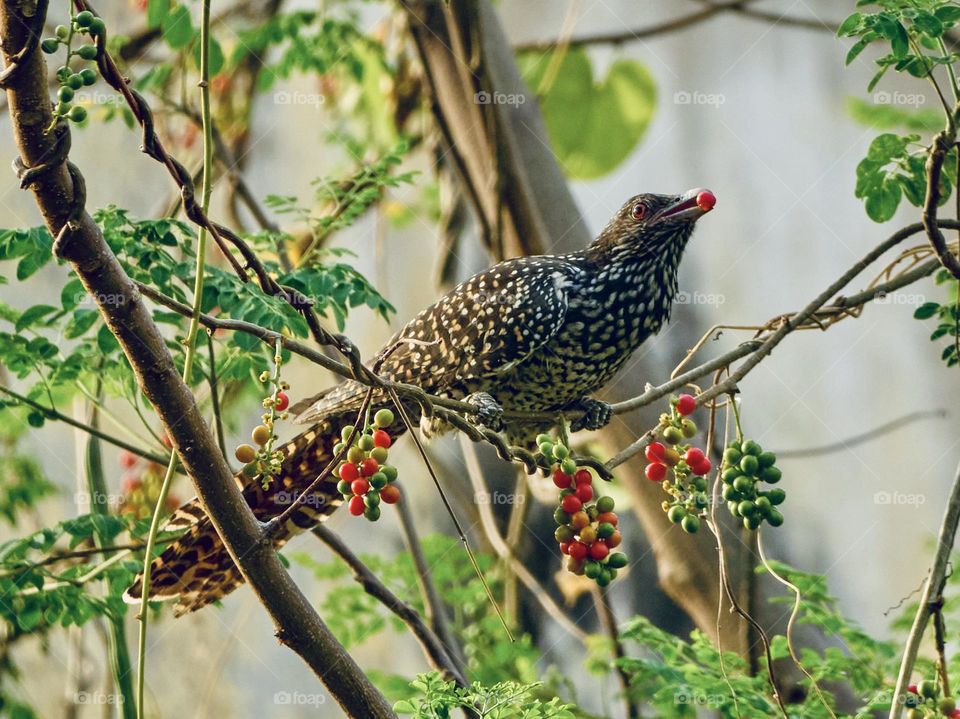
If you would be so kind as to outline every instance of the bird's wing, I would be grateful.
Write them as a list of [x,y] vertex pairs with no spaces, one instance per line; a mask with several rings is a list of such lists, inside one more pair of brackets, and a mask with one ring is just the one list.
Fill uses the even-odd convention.
[[[554,257],[520,258],[501,263],[459,285],[433,305],[421,312],[387,343],[379,356],[385,355],[379,374],[389,379],[418,386],[429,392],[438,393],[463,382],[495,377],[508,371],[550,341],[562,326],[566,313],[571,271],[566,263]],[[296,422],[309,422],[361,401],[367,388],[355,382],[348,382],[294,407],[302,410]]]

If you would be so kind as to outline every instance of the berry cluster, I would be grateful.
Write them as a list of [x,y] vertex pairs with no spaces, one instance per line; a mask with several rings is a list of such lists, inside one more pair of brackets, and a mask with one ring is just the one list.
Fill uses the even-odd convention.
[[593,475],[587,468],[579,467],[570,454],[570,449],[561,441],[555,441],[547,434],[537,436],[539,450],[551,464],[553,482],[560,489],[559,504],[553,515],[558,526],[554,535],[561,552],[568,557],[566,567],[571,572],[595,580],[600,587],[608,585],[616,576],[617,570],[626,566],[628,562],[626,554],[610,551],[622,543],[622,536],[618,529],[618,517],[614,512],[614,500],[608,496],[598,497],[594,503]]
[[385,464],[392,441],[387,429],[393,424],[395,417],[391,410],[384,408],[376,412],[372,422],[354,439],[354,426],[344,427],[341,434],[341,442],[334,447],[334,452],[337,456],[346,448],[346,459],[338,468],[339,481],[336,488],[347,502],[350,514],[357,516],[363,515],[367,520],[376,521],[381,517],[380,503],[394,504],[400,500],[400,488],[395,484],[398,474],[396,467]]
[[252,429],[251,438],[255,445],[241,444],[235,449],[235,456],[244,466],[242,472],[249,478],[259,480],[265,490],[276,475],[280,473],[284,456],[282,450],[275,450],[274,446],[277,436],[274,431],[275,421],[288,419],[289,396],[285,393],[289,388],[289,384],[280,378],[282,359],[278,345],[274,360],[275,369],[273,373],[264,370],[259,377],[260,381],[271,386],[269,393],[263,400],[262,405],[267,411],[261,417],[263,423]]
[[69,67],[72,58],[77,57],[86,62],[95,60],[98,53],[95,44],[84,44],[73,50],[74,36],[86,34],[92,39],[103,35],[106,28],[102,19],[85,10],[78,13],[71,18],[70,25],[58,25],[55,29],[55,36],[42,40],[41,49],[48,54],[57,53],[61,44],[66,47],[67,55],[63,65],[55,72],[59,85],[57,95],[58,101],[54,109],[54,123],[63,117],[78,123],[84,121],[88,115],[86,109],[79,105],[73,105],[75,92],[85,86],[93,85],[97,79],[97,71],[91,67],[85,67],[76,72]]
[[732,515],[742,519],[744,527],[751,530],[757,529],[764,520],[774,528],[783,525],[784,517],[775,507],[786,499],[785,490],[774,488],[764,491],[757,489],[760,481],[772,484],[780,481],[782,473],[775,465],[776,457],[774,453],[763,450],[759,444],[752,440],[734,440],[728,446],[723,455],[721,478],[724,484],[722,495]]
[[905,699],[905,705],[909,710],[907,714],[907,719],[930,719],[943,716],[953,719],[960,719],[960,711],[954,698],[947,696],[940,697],[940,688],[935,680],[924,680],[919,685],[909,685]]
[[[116,508],[119,513],[128,514],[140,520],[152,516],[160,493],[165,468],[153,462],[143,460],[129,451],[123,450],[119,456],[119,464],[125,470],[121,482],[121,491],[116,502]],[[165,501],[164,510],[169,514],[181,505],[181,500],[173,493],[169,493]]]
[[712,470],[712,464],[703,450],[684,441],[697,435],[698,428],[689,416],[696,408],[696,399],[687,393],[671,400],[671,412],[662,414],[657,430],[663,441],[653,441],[646,447],[645,454],[648,463],[645,472],[648,479],[661,483],[664,490],[672,498],[663,502],[661,506],[672,523],[681,525],[684,531],[691,534],[696,533],[700,526],[700,519],[709,503],[707,492],[708,485],[706,475]]

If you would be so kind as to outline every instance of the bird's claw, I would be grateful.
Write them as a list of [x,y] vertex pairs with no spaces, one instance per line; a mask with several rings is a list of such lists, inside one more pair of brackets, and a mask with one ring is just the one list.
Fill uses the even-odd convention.
[[476,392],[466,396],[465,401],[476,408],[476,414],[474,418],[475,423],[483,426],[493,431],[498,432],[502,430],[504,425],[502,417],[504,411],[501,405],[489,394],[485,392]]
[[605,402],[589,397],[585,397],[579,402],[579,407],[584,413],[571,423],[571,431],[577,431],[584,429],[592,431],[601,429],[609,423],[613,414],[611,405]]

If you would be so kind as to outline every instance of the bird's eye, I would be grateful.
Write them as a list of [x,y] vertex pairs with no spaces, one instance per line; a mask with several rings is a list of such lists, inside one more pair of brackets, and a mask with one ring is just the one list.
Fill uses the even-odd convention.
[[648,210],[647,206],[641,202],[637,202],[633,207],[632,211],[632,215],[634,219],[639,221],[645,219],[647,214]]

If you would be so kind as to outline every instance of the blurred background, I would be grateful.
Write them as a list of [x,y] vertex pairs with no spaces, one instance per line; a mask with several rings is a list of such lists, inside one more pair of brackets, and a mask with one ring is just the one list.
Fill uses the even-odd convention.
[[[934,98],[890,76],[873,94],[864,90],[875,69],[867,55],[844,67],[848,43],[832,33],[853,4],[810,0],[757,2],[770,19],[724,12],[682,28],[638,37],[634,33],[703,9],[703,3],[620,0],[505,0],[495,6],[510,43],[524,49],[566,38],[598,40],[583,46],[599,87],[615,65],[632,60],[646,71],[654,89],[648,123],[632,144],[614,124],[582,127],[585,145],[628,149],[612,166],[594,171],[568,166],[570,191],[593,235],[630,195],[645,191],[670,193],[708,186],[718,197],[716,210],[700,222],[681,268],[679,301],[672,324],[642,348],[643,360],[624,371],[634,386],[662,383],[700,335],[716,324],[755,325],[804,305],[892,230],[919,218],[918,210],[905,204],[884,227],[871,221],[854,195],[855,171],[877,129],[852,118],[851,101],[934,109]],[[825,332],[796,332],[742,383],[745,431],[768,448],[782,453],[787,521],[767,542],[766,551],[801,569],[826,575],[844,613],[881,637],[889,631],[888,611],[921,585],[958,454],[956,374],[934,358],[929,325],[912,319],[913,310],[928,299],[941,300],[945,291],[927,279]],[[163,700],[163,716],[339,716],[333,702],[290,706],[283,693],[322,691],[304,664],[275,640],[270,622],[246,587],[222,605],[175,621],[167,613],[152,626],[148,690]],[[382,203],[332,240],[355,253],[354,264],[398,310],[389,323],[362,307],[350,313],[345,331],[368,356],[408,319],[442,293],[441,266],[448,280],[466,276],[490,263],[471,221],[452,253],[445,252],[436,215],[435,155],[421,147],[401,167],[422,172],[412,185],[390,190]],[[342,122],[331,102],[284,102],[281,97],[320,97],[328,78],[301,73],[279,81],[253,105],[242,171],[254,195],[309,196],[315,177],[349,172],[352,159],[327,137]],[[72,157],[87,177],[88,208],[117,204],[138,217],[158,216],[174,198],[170,180],[161,167],[139,152],[139,133],[117,121],[75,129]],[[662,536],[650,537],[632,517],[625,522],[626,547],[635,564],[610,592],[619,617],[641,612],[671,631],[688,632],[694,624],[660,589],[652,543],[690,541],[662,519]],[[42,503],[38,526],[75,513],[76,437],[71,428],[51,422],[22,441],[62,493]],[[588,632],[598,627],[590,600],[558,591],[553,580],[560,563],[549,537],[549,507],[536,507],[518,545],[571,617]],[[54,680],[75,661],[65,641],[55,640],[21,663],[23,692],[45,717],[63,715],[65,699]],[[454,530],[409,442],[401,443],[396,459],[421,535]],[[487,547],[476,514],[458,439],[446,436],[428,444],[477,548]],[[390,631],[354,649],[362,667],[407,674],[425,663],[411,636]],[[327,524],[359,551],[389,556],[404,547],[397,523],[389,513],[373,528],[338,511]],[[580,645],[526,597],[546,659],[571,676]],[[33,200],[11,173],[0,185],[0,227],[25,227],[40,224]],[[16,308],[59,297],[67,269],[50,264],[33,279],[29,298],[15,283],[0,286],[0,300]],[[337,379],[296,359],[287,372],[294,402],[329,386]],[[927,413],[878,439],[808,456],[789,456],[789,451],[828,446],[918,411]],[[132,33],[145,23],[137,2],[100,7],[114,32]],[[378,3],[355,3],[363,27],[377,35],[394,22],[395,8]],[[229,422],[231,446],[242,439],[261,412],[253,400]],[[516,475],[482,452],[488,485],[509,492]],[[330,587],[295,561],[291,570],[309,596],[320,601]],[[726,330],[697,356],[707,360],[750,334]],[[311,537],[300,537],[289,549],[329,561],[329,551]],[[610,685],[605,696],[579,698],[583,707],[617,716]],[[636,498],[626,485],[643,479],[629,471],[612,489],[624,509]],[[105,449],[110,486],[119,487],[123,471],[113,449]],[[0,118],[6,163],[15,158],[7,116]],[[224,23],[216,36],[225,48],[239,42]],[[199,147],[181,138],[175,153],[195,157]],[[217,187],[213,215],[223,217],[225,193]],[[174,491],[185,500],[192,492],[182,478]],[[865,288],[878,264],[850,287]],[[103,715],[103,708],[79,708],[79,716]],[[23,527],[2,529],[6,537],[23,534]],[[93,647],[100,639],[89,631],[83,641]],[[287,230],[290,217],[271,215]],[[577,165],[575,151],[559,159]]]

